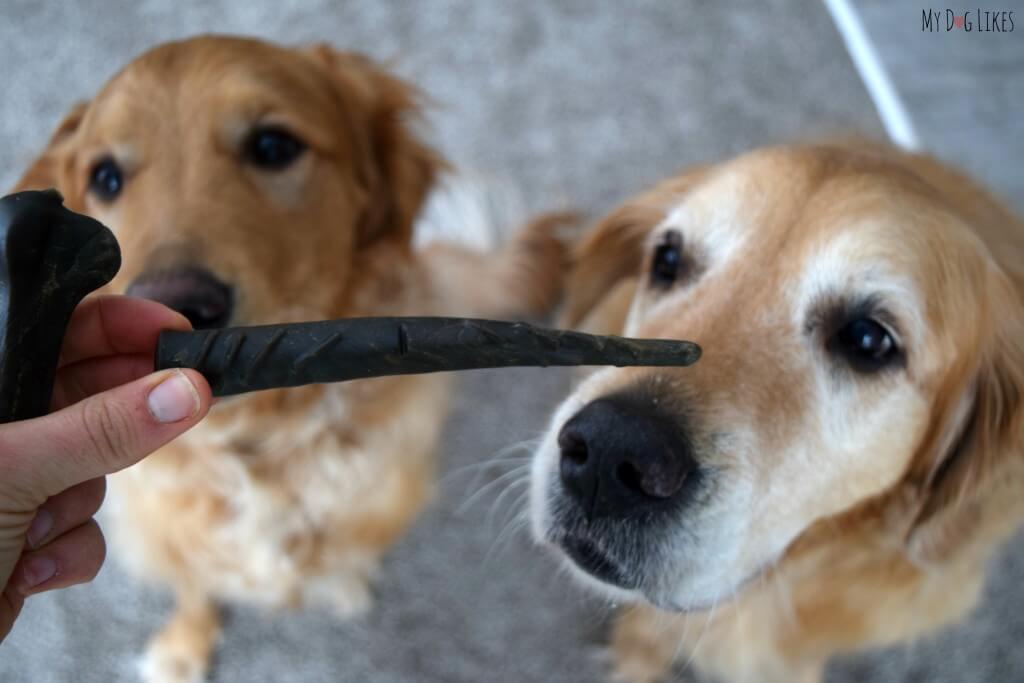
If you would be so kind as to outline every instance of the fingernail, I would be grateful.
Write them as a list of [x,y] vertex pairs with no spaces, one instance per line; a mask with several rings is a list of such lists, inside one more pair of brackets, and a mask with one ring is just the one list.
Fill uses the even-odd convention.
[[22,571],[25,588],[32,588],[39,585],[53,577],[56,573],[57,567],[56,563],[52,558],[45,556],[37,556],[26,561]]
[[193,415],[199,410],[200,402],[198,392],[186,375],[179,370],[175,370],[171,375],[150,391],[147,400],[149,411],[158,422],[165,423],[171,423],[183,420]]
[[36,514],[28,530],[26,539],[30,548],[37,548],[50,531],[53,525],[53,517],[46,509],[39,509]]

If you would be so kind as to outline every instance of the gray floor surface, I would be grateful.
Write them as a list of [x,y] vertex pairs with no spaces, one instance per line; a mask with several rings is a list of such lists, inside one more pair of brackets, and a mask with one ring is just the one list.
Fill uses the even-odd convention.
[[[881,0],[854,0],[854,4],[927,150],[958,165],[979,178],[1019,212],[1024,212],[1024,174],[1021,170],[1024,145],[1024,1],[987,0],[955,8],[957,15],[969,10],[974,30],[947,30],[946,6],[931,8],[942,15],[939,32],[922,32],[922,4]],[[1014,11],[1014,32],[980,31],[977,12]]]
[[[0,101],[0,186],[8,187],[72,101],[87,97],[130,57],[157,42],[203,31],[246,33],[289,43],[324,40],[393,61],[398,72],[421,85],[440,105],[430,114],[432,140],[456,162],[519,188],[528,211],[571,205],[596,215],[627,195],[687,164],[720,158],[756,145],[855,130],[880,136],[882,127],[823,7],[799,0],[746,3],[584,1],[504,3],[461,0],[398,3],[276,2],[103,2],[57,3],[0,2],[0,54],[6,95]],[[505,489],[500,482],[471,501],[472,494],[522,462],[523,451],[495,460],[503,448],[537,437],[549,412],[570,385],[565,372],[526,370],[470,373],[461,379],[442,445],[444,479],[438,500],[390,555],[377,589],[378,607],[363,620],[341,624],[323,613],[267,614],[245,607],[231,607],[212,678],[219,681],[601,681],[607,609],[570,584],[514,523],[520,488]],[[132,681],[134,658],[169,610],[169,597],[126,576],[112,560],[94,584],[31,600],[13,635],[0,648],[0,681]],[[999,681],[1024,679],[1024,658],[1015,650],[1024,629],[1024,555],[1013,551],[1001,557],[987,602],[972,620],[918,646],[846,658],[829,669],[831,681]]]

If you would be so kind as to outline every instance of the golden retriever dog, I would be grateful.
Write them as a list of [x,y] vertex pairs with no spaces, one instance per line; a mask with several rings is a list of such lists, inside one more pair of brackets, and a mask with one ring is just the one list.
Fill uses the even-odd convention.
[[930,159],[871,145],[823,144],[767,149],[681,174],[624,203],[579,242],[567,292],[567,321],[595,331],[695,340],[704,352],[696,366],[678,369],[609,369],[590,374],[558,409],[533,461],[531,511],[535,536],[564,557],[571,572],[616,602],[632,603],[614,624],[611,646],[617,678],[633,682],[662,680],[675,662],[690,662],[710,680],[765,683],[821,681],[826,661],[837,653],[910,639],[961,617],[977,600],[988,558],[1024,518],[1024,224],[970,180]]
[[[122,246],[124,266],[109,290],[156,299],[184,313],[197,328],[359,316],[416,314],[533,315],[553,306],[561,286],[563,250],[552,234],[558,218],[539,219],[496,255],[474,254],[449,245],[417,250],[411,244],[414,222],[444,163],[411,128],[419,109],[417,90],[360,56],[327,48],[289,49],[243,38],[202,37],[157,47],[130,63],[89,102],[75,107],[58,128],[44,153],[20,181],[19,188],[58,187],[69,207],[96,217],[113,229]],[[434,450],[445,411],[447,378],[423,375],[269,392],[223,400],[198,429],[112,480],[109,522],[122,559],[141,576],[169,585],[177,595],[175,613],[150,645],[142,666],[147,681],[194,681],[202,679],[219,631],[216,601],[241,601],[275,607],[314,605],[348,616],[369,607],[369,583],[382,554],[411,522],[431,492]]]

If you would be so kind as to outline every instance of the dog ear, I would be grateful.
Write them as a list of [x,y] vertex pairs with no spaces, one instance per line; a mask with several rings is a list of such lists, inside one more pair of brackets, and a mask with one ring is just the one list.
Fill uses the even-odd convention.
[[[924,495],[907,539],[910,556],[921,565],[941,562],[956,548],[969,544],[979,533],[987,538],[976,539],[983,542],[1011,533],[1018,517],[1005,508],[1012,506],[1024,512],[1020,487],[1024,478],[1024,314],[1024,304],[1005,279],[1001,279],[1000,294],[992,298],[994,333],[983,342],[982,352],[965,391],[961,390],[960,406],[948,406],[946,420],[959,413],[962,426],[954,438],[946,439],[945,455],[934,464],[925,480]],[[985,514],[993,512],[997,519],[986,519]],[[1003,529],[996,523],[1004,519]]]
[[566,288],[567,295],[560,324],[570,327],[580,327],[584,320],[601,308],[610,293],[618,289],[621,283],[637,275],[643,261],[643,246],[647,236],[664,215],[657,208],[640,202],[631,202],[616,209],[586,232],[572,251],[570,271]]
[[[623,320],[627,307],[621,306],[635,288],[636,278],[644,263],[644,247],[647,235],[662,221],[671,207],[706,175],[706,169],[702,167],[693,169],[667,181],[621,205],[587,231],[572,250],[571,267],[566,288],[566,300],[561,317],[561,324],[572,327],[580,326],[587,317],[595,315],[603,319],[610,319],[607,314],[599,310],[604,308],[606,303],[614,302],[615,313],[610,318]],[[609,332],[622,330],[603,330]]]
[[89,106],[89,102],[77,102],[71,109],[52,134],[43,152],[30,166],[13,188],[11,192],[34,189],[62,188],[66,183],[65,170],[62,166],[62,151],[81,123]]
[[359,147],[359,171],[368,190],[369,204],[359,229],[359,245],[365,245],[382,238],[395,239],[406,243],[411,239],[414,223],[438,173],[445,165],[440,156],[417,137],[412,128],[420,110],[421,94],[416,88],[391,74],[362,55],[338,51],[324,44],[316,44],[305,51],[331,76],[343,102],[351,103],[352,119],[362,124],[363,130],[356,130],[355,142]]

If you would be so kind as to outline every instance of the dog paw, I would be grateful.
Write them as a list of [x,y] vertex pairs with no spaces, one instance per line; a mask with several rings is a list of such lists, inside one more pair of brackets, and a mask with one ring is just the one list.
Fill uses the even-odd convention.
[[325,609],[342,619],[350,619],[367,613],[372,606],[373,598],[369,580],[361,571],[340,571],[336,574],[310,578],[304,587],[301,604],[318,609]]
[[611,673],[611,682],[616,683],[657,683],[663,680],[666,674],[665,667],[663,663],[653,661],[640,656],[620,656],[614,657]]
[[210,603],[205,601],[194,605],[192,609],[178,609],[164,627],[150,642],[139,664],[141,679],[147,683],[199,683],[205,680],[209,661],[215,644],[219,637],[219,617],[215,607]]
[[328,603],[331,610],[338,618],[349,619],[364,615],[369,611],[373,603],[373,599],[369,584],[365,581],[355,579],[350,581],[339,582],[333,586],[327,597]]
[[139,668],[141,679],[146,683],[201,683],[205,680],[206,670],[206,662],[202,658],[198,658],[192,653],[176,650],[172,648],[163,647],[158,643],[154,643],[140,661]]

